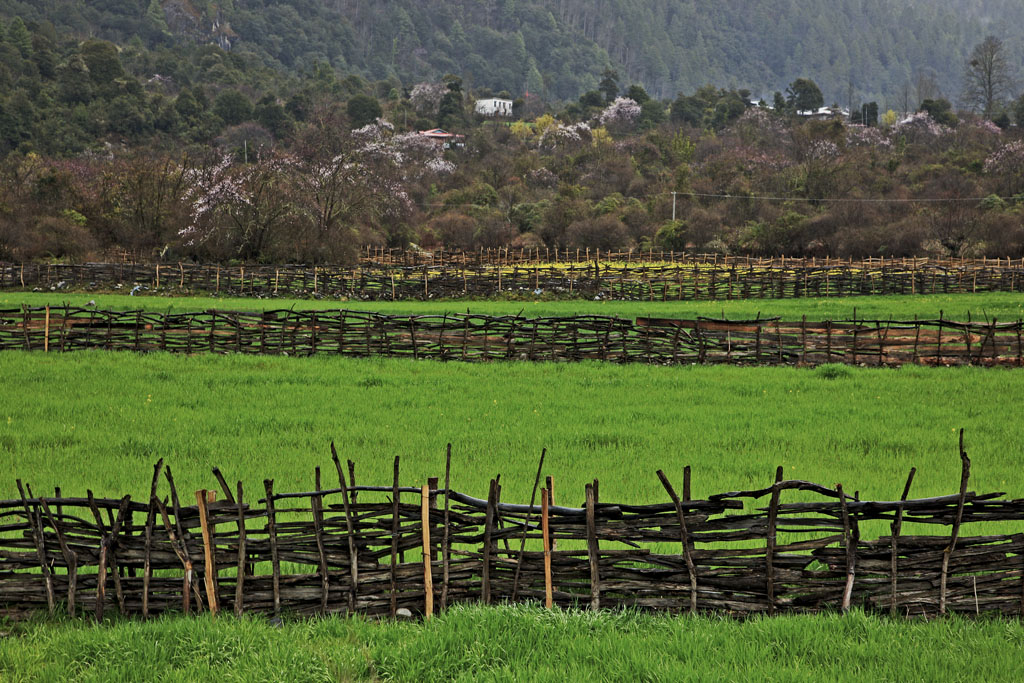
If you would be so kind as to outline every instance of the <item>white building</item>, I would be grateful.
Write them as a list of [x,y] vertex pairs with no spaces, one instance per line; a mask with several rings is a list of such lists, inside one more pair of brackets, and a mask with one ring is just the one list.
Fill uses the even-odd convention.
[[477,100],[475,104],[475,112],[483,116],[502,117],[511,117],[513,104],[512,100],[495,98]]

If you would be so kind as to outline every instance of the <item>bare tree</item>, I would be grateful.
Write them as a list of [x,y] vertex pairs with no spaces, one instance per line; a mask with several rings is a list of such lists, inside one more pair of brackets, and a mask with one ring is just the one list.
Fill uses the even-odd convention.
[[928,99],[935,100],[944,98],[944,95],[939,85],[935,72],[931,69],[926,68],[916,72],[914,88],[917,100],[914,106],[914,110],[918,108],[921,102]]
[[1004,45],[1000,39],[989,36],[974,48],[965,66],[962,101],[974,111],[981,110],[985,116],[991,116],[998,106],[1012,91],[1014,84],[1013,76]]

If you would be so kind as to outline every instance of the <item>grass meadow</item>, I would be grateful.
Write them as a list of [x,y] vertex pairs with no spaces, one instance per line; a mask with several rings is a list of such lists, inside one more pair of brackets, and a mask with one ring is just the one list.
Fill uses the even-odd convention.
[[[1018,370],[972,368],[765,368],[527,363],[462,364],[400,359],[310,358],[112,353],[98,351],[67,354],[0,353],[0,498],[16,498],[16,476],[43,492],[60,485],[65,495],[146,496],[154,461],[163,456],[185,497],[198,488],[216,488],[213,465],[254,494],[272,477],[277,491],[311,490],[317,464],[332,481],[329,442],[335,439],[340,457],[354,459],[359,484],[389,484],[393,456],[402,455],[402,485],[414,485],[444,474],[444,445],[453,443],[452,487],[485,497],[489,478],[501,473],[504,501],[528,501],[541,448],[549,449],[544,472],[555,477],[557,503],[580,504],[585,483],[599,477],[603,501],[664,502],[665,496],[654,472],[663,468],[679,485],[683,465],[693,465],[693,496],[768,485],[778,464],[788,476],[859,491],[862,498],[897,499],[910,466],[919,468],[912,496],[954,493],[960,481],[956,431],[963,426],[973,463],[971,489],[1024,496],[1019,464],[1024,451],[1024,383]],[[279,629],[260,619],[164,617],[151,622],[40,621],[1,627],[14,637],[0,639],[0,680],[196,680],[214,675],[229,680],[786,680],[1017,679],[1024,629],[1019,621],[945,619],[929,623],[896,621],[860,613],[747,620],[541,611],[530,607],[458,607],[428,623],[371,623],[361,619],[289,620]],[[347,307],[406,314],[446,311],[544,316],[574,314],[752,317],[757,314],[818,318],[873,317],[975,317],[1019,318],[1024,296],[999,294],[814,300],[709,302],[477,301],[387,303],[105,296],[87,294],[1,293],[0,306],[97,302],[100,307],[173,310]],[[1018,533],[1010,524],[983,533]],[[887,532],[864,528],[866,537]]]
[[427,623],[371,623],[361,619],[327,619],[284,623],[279,629],[260,619],[161,618],[150,622],[118,622],[96,627],[83,621],[18,625],[19,637],[0,639],[0,675],[6,681],[195,681],[213,678],[235,681],[478,681],[501,680],[573,681],[716,681],[767,680],[800,681],[1017,680],[1024,649],[1024,625],[1018,622],[953,618],[932,622],[904,622],[862,614],[754,618],[746,621],[707,617],[669,617],[621,613],[550,612],[530,607],[457,607]]
[[863,498],[894,499],[911,465],[919,469],[913,492],[918,495],[952,494],[958,486],[957,428],[966,427],[968,452],[973,456],[972,488],[1024,494],[1019,469],[1024,433],[1016,412],[1024,400],[1024,385],[1017,371],[979,368],[766,368],[527,363],[464,364],[400,359],[316,358],[150,354],[93,351],[69,354],[0,353],[0,375],[5,378],[0,408],[0,495],[16,497],[15,476],[29,481],[38,492],[60,485],[65,494],[146,495],[152,464],[162,456],[185,492],[214,485],[209,469],[218,465],[229,480],[241,479],[249,491],[262,491],[262,478],[275,478],[277,491],[310,490],[316,464],[330,472],[329,443],[334,439],[341,457],[355,460],[358,482],[389,485],[393,456],[402,455],[402,485],[423,484],[428,476],[443,476],[445,443],[453,443],[452,487],[485,497],[488,479],[501,473],[505,500],[528,500],[540,451],[547,447],[546,473],[555,476],[558,499],[567,505],[582,501],[583,484],[599,477],[602,499],[645,502],[664,499],[655,470],[678,473],[692,464],[694,496],[767,485],[780,464],[788,476],[859,490]]

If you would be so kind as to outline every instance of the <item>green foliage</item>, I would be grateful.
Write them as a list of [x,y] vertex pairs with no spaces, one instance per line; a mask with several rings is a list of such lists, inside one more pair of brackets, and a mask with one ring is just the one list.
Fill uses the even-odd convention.
[[428,4],[406,0],[370,5],[347,2],[308,2],[304,0],[248,0],[244,2],[160,2],[156,0],[129,0],[103,3],[60,0],[33,3],[20,0],[0,0],[0,14],[13,25],[16,17],[31,25],[52,24],[58,32],[100,36],[124,45],[137,35],[146,48],[190,49],[194,45],[221,44],[247,62],[286,70],[292,76],[309,74],[325,65],[343,74],[356,73],[371,82],[397,76],[404,84],[436,79],[444,73],[472,74],[474,85],[521,95],[528,91],[545,99],[567,101],[599,86],[605,97],[619,93],[619,74],[627,74],[657,99],[668,99],[708,82],[735,83],[763,96],[784,88],[797,72],[819,83],[827,101],[846,102],[851,76],[855,78],[855,100],[893,101],[910,75],[927,68],[945,93],[959,91],[964,63],[991,26],[999,26],[1007,45],[1019,44],[1024,10],[1019,2],[979,3],[969,0],[952,0],[948,3],[845,0],[794,3],[789,0],[764,0],[752,8],[708,0],[666,0],[658,3],[564,2],[553,12],[544,0],[487,3],[456,0]]
[[921,102],[920,110],[928,113],[930,117],[938,123],[952,127],[955,127],[958,123],[958,117],[953,113],[951,104],[947,99],[940,98],[938,99],[926,99]]
[[618,78],[618,73],[612,69],[605,69],[603,73],[599,84],[598,89],[604,96],[606,103],[611,103],[618,95],[619,91]]
[[999,196],[995,194],[991,194],[987,196],[980,202],[979,207],[984,211],[1002,211],[1008,208],[1007,202]]
[[213,112],[223,120],[226,125],[231,126],[250,120],[253,114],[253,106],[249,99],[244,95],[236,90],[226,90],[217,96],[213,105]]
[[670,117],[673,123],[682,124],[686,124],[694,127],[698,127],[702,124],[704,113],[705,103],[695,96],[687,96],[680,94],[673,102],[670,109]]
[[359,94],[350,98],[346,106],[347,115],[353,128],[360,128],[372,122],[383,115],[383,111],[377,99],[369,95],[363,94]]
[[642,105],[651,99],[649,95],[642,85],[634,84],[628,88],[625,96],[628,98],[633,100],[639,104]]
[[674,221],[667,221],[659,228],[655,236],[654,242],[657,246],[669,251],[680,252],[686,251],[688,240],[688,227],[685,221],[678,220]]
[[786,94],[786,101],[789,108],[798,111],[811,111],[816,110],[824,105],[824,98],[820,89],[814,81],[806,78],[799,78],[794,81],[787,87]]
[[86,40],[80,48],[80,55],[88,70],[88,75],[95,86],[109,86],[117,79],[121,78],[125,75],[116,46],[108,41],[96,40]]
[[664,122],[667,118],[665,105],[661,101],[650,99],[642,101],[641,108],[641,113],[637,123],[638,130],[646,130],[650,128],[655,127]]

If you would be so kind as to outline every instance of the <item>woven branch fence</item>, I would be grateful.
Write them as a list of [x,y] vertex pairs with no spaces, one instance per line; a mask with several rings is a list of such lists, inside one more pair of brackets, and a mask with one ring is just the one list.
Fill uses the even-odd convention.
[[[439,265],[447,263],[461,263],[485,265],[542,264],[555,262],[566,263],[588,263],[594,261],[637,263],[660,263],[734,265],[784,268],[801,266],[828,267],[844,266],[870,269],[889,266],[907,268],[929,265],[951,268],[971,266],[1024,266],[1024,259],[948,257],[944,258],[922,257],[869,257],[861,259],[826,257],[754,257],[742,255],[707,254],[649,248],[608,250],[581,248],[480,248],[474,251],[440,249],[430,250],[413,250],[368,246],[361,248],[358,260],[362,263],[406,266],[419,265]],[[126,252],[119,260],[127,262],[133,260]]]
[[[724,492],[701,500],[691,500],[689,468],[685,468],[680,494],[661,470],[665,502],[641,505],[601,501],[598,480],[585,486],[580,507],[556,506],[551,476],[538,494],[543,455],[530,504],[502,503],[499,478],[492,479],[485,499],[464,495],[431,479],[422,486],[400,486],[398,457],[390,486],[356,486],[354,464],[349,460],[347,475],[335,453],[336,486],[323,483],[316,468],[312,492],[276,493],[271,479],[257,495],[229,486],[219,470],[213,469],[223,497],[213,490],[196,491],[194,500],[180,498],[169,468],[156,463],[148,500],[61,497],[41,497],[18,481],[21,499],[0,501],[0,613],[15,618],[46,609],[91,612],[101,619],[106,610],[146,617],[169,610],[277,614],[356,613],[393,617],[400,608],[427,616],[451,604],[536,601],[565,607],[618,608],[744,614],[846,610],[854,606],[906,615],[993,612],[1024,615],[1024,533],[962,536],[964,524],[1007,526],[1024,520],[1024,501],[967,491],[971,463],[961,445],[962,474],[958,494],[910,500],[913,469],[898,501],[869,501],[806,481],[783,480],[780,466],[774,482],[761,490]],[[887,522],[890,534],[872,539],[861,537],[861,525]],[[743,502],[767,498],[767,508]],[[782,502],[799,490],[800,502]],[[449,482],[451,448],[444,477]],[[164,479],[170,498],[159,492]]]
[[394,316],[362,311],[308,311],[280,310],[252,313],[212,311],[173,314],[138,311],[110,311],[69,307],[0,309],[0,350],[74,351],[88,349],[249,354],[379,356],[468,361],[516,360],[537,361],[570,361],[597,360],[621,363],[807,365],[830,363],[895,366],[904,364],[945,365],[1024,366],[1024,322],[921,320],[782,321],[776,318],[748,320],[624,318],[593,316],[534,318],[461,314]]
[[0,264],[0,289],[141,289],[164,292],[199,291],[240,296],[336,297],[367,300],[395,300],[547,294],[556,296],[635,300],[698,300],[767,299],[877,295],[1024,291],[1024,262],[992,261],[941,263],[917,260],[816,264],[801,260],[757,262],[736,260],[720,263],[697,260],[677,263],[615,262],[481,264],[455,260],[419,265],[366,263],[350,268],[331,266],[233,266],[182,264],[169,265],[125,263],[51,264]]

